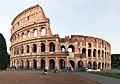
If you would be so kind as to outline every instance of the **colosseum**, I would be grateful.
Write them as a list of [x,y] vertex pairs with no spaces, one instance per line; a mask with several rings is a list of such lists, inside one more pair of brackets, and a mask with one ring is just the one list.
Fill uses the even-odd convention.
[[10,53],[11,51],[10,58],[10,67],[16,67],[16,69],[35,69],[33,70],[40,69],[55,69],[64,70],[68,69],[75,70],[79,70],[83,69],[90,70],[102,70],[111,69],[111,48],[110,44],[106,41],[102,39],[94,37],[89,36],[77,35],[65,36],[65,38],[60,38],[58,34],[52,34],[52,32],[50,28],[50,20],[47,18],[46,17],[42,8],[41,8],[38,3],[37,5],[35,5],[26,9],[17,15],[14,19],[11,24],[12,25],[11,32],[11,36],[10,40],[11,42]]

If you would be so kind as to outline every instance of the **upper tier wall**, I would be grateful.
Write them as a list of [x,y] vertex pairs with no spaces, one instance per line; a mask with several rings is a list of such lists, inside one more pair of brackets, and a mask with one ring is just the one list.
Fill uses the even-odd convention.
[[[78,43],[82,43],[82,46],[86,46],[90,43],[91,43],[93,47],[101,47],[105,49],[105,48],[110,51],[111,51],[111,45],[106,41],[102,39],[94,37],[89,36],[77,35],[71,35],[71,39],[69,36],[64,37],[66,38],[61,38],[61,43],[65,43],[66,42],[70,44],[73,43],[77,42]],[[86,43],[87,41],[87,45]]]
[[15,18],[12,23],[12,33],[13,33],[22,28],[29,25],[39,22],[46,22],[47,20],[45,15],[42,9],[39,5],[36,5],[31,7],[27,9],[26,9],[22,12],[18,14]]

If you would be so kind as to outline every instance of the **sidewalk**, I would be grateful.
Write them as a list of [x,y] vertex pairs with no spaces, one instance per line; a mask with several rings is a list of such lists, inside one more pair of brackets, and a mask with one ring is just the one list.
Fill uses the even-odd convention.
[[120,79],[112,78],[99,75],[93,74],[82,72],[78,72],[75,74],[79,74],[79,75],[87,78],[95,81],[101,84],[120,84]]

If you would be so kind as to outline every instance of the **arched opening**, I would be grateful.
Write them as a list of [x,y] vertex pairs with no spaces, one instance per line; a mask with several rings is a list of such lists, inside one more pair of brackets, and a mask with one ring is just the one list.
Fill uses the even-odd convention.
[[15,42],[16,40],[16,35],[14,38]]
[[21,50],[21,54],[23,54],[24,53],[24,49],[22,45]]
[[72,60],[69,61],[70,65],[70,68],[74,70],[75,70],[75,62]]
[[61,51],[64,52],[66,52],[65,46],[63,44],[61,47]]
[[96,70],[97,68],[97,63],[95,62],[93,62],[93,70]]
[[41,43],[41,52],[45,52],[45,47],[46,47],[44,43]]
[[33,63],[33,68],[36,69],[37,69],[37,62],[34,58]]
[[16,68],[21,68],[19,66],[19,62],[20,61],[16,60],[16,65],[17,63]]
[[19,48],[17,48],[17,56],[19,53]]
[[45,36],[46,34],[46,32],[45,27],[42,27],[41,30],[41,36]]
[[99,61],[98,65],[98,69],[101,69],[101,63]]
[[102,57],[104,57],[104,50],[102,50]]
[[82,55],[86,55],[86,49],[84,47],[82,50]]
[[24,32],[22,32],[21,37],[24,38]]
[[62,59],[60,59],[59,62],[59,69],[65,69],[65,61]]
[[88,43],[88,47],[91,48],[92,44],[91,46],[91,43]]
[[20,69],[23,69],[24,67],[24,63],[22,59],[20,62]]
[[93,52],[93,57],[96,57],[96,49],[94,49]]
[[17,51],[15,47],[14,49],[14,55],[17,55],[16,52]]
[[79,69],[83,68],[83,61],[79,60],[81,61],[78,61],[78,69]]
[[26,46],[27,53],[29,53],[29,45]]
[[104,63],[102,63],[102,71],[104,68]]
[[26,60],[26,68],[29,69],[29,60]]
[[34,29],[34,37],[37,37],[37,29]]
[[100,50],[98,50],[98,57],[100,57]]
[[20,35],[18,33],[17,38],[19,40]]
[[43,59],[41,59],[41,69],[45,69],[45,60]]
[[30,31],[27,31],[27,35],[29,39],[30,37]]
[[55,69],[55,61],[52,59],[50,59],[49,62],[49,69]]
[[88,63],[88,69],[92,69],[92,62],[90,60]]
[[52,41],[50,44],[50,52],[55,52],[55,45]]
[[35,44],[33,44],[33,52],[36,53],[37,51],[37,45]]
[[68,52],[74,52],[75,50],[75,49],[74,45],[69,45],[68,48]]
[[88,49],[88,57],[91,57],[91,49]]

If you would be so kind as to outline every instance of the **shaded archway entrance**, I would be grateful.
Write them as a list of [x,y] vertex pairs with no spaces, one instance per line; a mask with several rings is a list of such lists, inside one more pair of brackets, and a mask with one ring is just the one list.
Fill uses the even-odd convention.
[[92,62],[90,60],[88,63],[88,69],[92,69]]
[[29,60],[26,60],[26,68],[29,69]]
[[72,60],[69,61],[71,69],[75,70],[75,62]]
[[55,69],[55,61],[52,59],[50,59],[49,62],[49,69]]
[[20,68],[23,69],[24,67],[23,60],[21,60],[20,64]]
[[37,69],[37,62],[34,58],[33,63],[33,68],[36,69]]
[[65,46],[63,44],[61,47],[61,51],[64,52],[66,52]]
[[96,70],[97,68],[97,63],[95,62],[93,62],[93,70]]
[[41,52],[45,52],[45,47],[46,47],[44,43],[41,43]]
[[61,59],[59,61],[59,69],[65,69],[65,60]]
[[36,53],[37,51],[37,45],[35,44],[33,44],[33,53]]
[[79,60],[81,61],[78,61],[78,69],[79,69],[83,68],[83,61]]
[[86,57],[86,48],[83,48],[82,51],[82,57]]
[[41,59],[41,69],[45,69],[45,60],[43,59]]
[[68,48],[68,52],[74,52],[75,50],[75,49],[74,45],[69,45]]
[[102,69],[104,69],[104,63],[102,63]]
[[50,52],[55,52],[55,45],[52,41],[50,44]]
[[98,65],[98,69],[101,69],[101,63],[99,61]]

